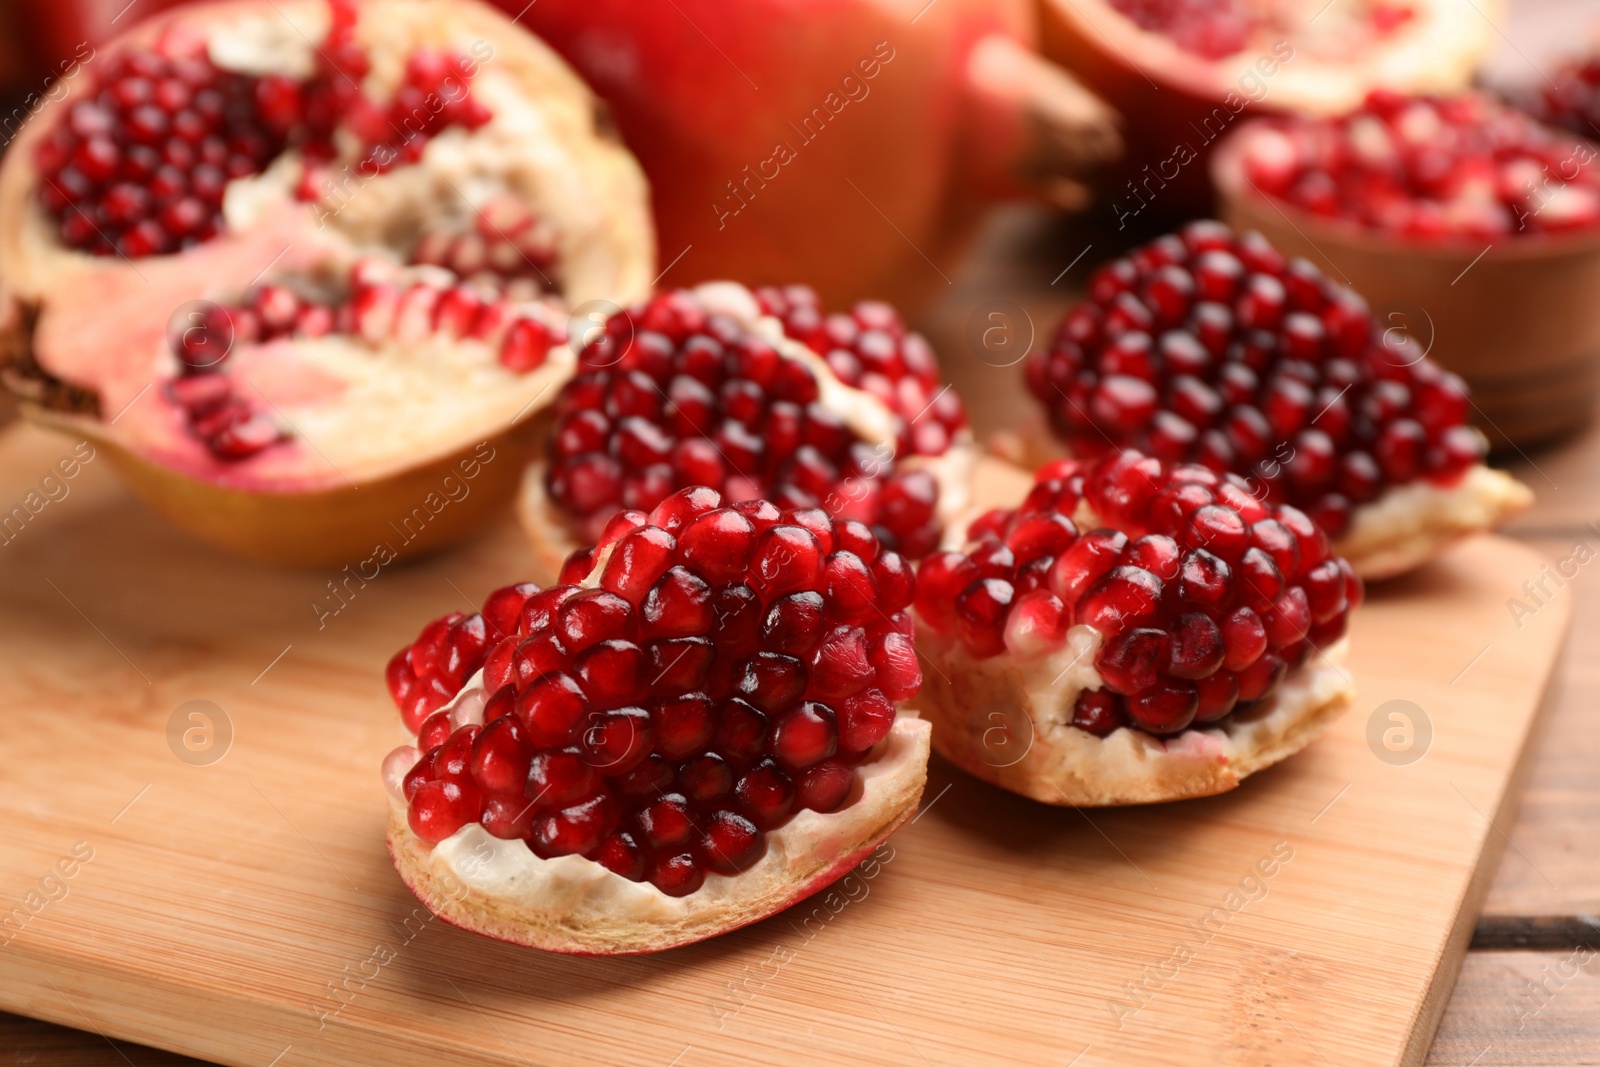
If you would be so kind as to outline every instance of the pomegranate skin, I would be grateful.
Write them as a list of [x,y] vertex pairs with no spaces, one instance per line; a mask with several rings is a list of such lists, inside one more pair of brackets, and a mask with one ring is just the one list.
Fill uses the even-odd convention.
[[[1022,53],[1015,64],[1039,63],[1038,81],[1059,90],[1065,78],[1026,53],[1034,14],[1022,0],[873,1],[762,0],[733,4],[710,0],[681,0],[675,5],[641,5],[629,0],[539,0],[521,18],[572,63],[610,105],[625,141],[639,158],[651,181],[661,264],[675,263],[666,280],[674,286],[731,276],[753,286],[799,280],[816,288],[830,305],[876,296],[911,306],[945,281],[940,272],[953,259],[985,199],[1016,194],[1030,153],[1029,100],[977,87],[980,49],[998,43]],[[1092,165],[1116,149],[1108,114],[1083,93],[1077,117],[1067,116],[1068,156],[1053,160],[1058,172]],[[495,0],[511,12],[524,7],[520,0]]]

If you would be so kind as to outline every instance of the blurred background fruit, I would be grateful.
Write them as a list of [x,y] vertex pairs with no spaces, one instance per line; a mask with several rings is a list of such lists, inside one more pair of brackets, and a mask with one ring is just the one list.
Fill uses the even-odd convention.
[[1503,15],[1500,0],[1290,0],[1270,4],[1262,0],[1040,0],[1042,51],[1071,70],[1126,118],[1127,153],[1103,186],[1119,216],[1153,214],[1167,219],[1205,213],[1210,199],[1205,164],[1211,145],[1239,117],[1287,113],[1332,114],[1357,106],[1371,87],[1410,92],[1443,92],[1465,87],[1496,37],[1493,25]]
[[759,0],[737,4],[708,0],[644,6],[625,0],[539,0],[522,18],[579,69],[612,105],[622,134],[651,177],[660,239],[659,258],[674,285],[727,276],[755,285],[803,279],[832,304],[867,296],[911,301],[942,286],[983,205],[999,197],[1031,192],[1074,202],[1082,193],[1070,180],[1108,159],[1119,147],[1108,111],[1028,50],[1035,15],[1026,0],[893,0]]
[[[624,0],[494,0],[565,55],[610,105],[619,129],[651,178],[666,285],[732,276],[751,284],[805,281],[832,304],[871,296],[916,302],[942,288],[985,206],[1002,197],[1031,196],[1081,206],[1085,189],[1075,181],[1120,151],[1113,114],[1065,73],[1031,52],[1036,16],[1030,0],[762,0],[732,5],[709,0],[643,5]],[[9,5],[33,66],[18,77],[19,84],[42,84],[60,62],[112,33],[125,0],[44,0]],[[140,0],[138,18],[172,5],[172,0]]]

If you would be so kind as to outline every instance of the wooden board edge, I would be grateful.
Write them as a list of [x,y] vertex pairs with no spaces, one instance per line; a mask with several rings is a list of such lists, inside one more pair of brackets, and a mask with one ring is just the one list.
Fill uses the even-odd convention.
[[1398,1067],[1424,1067],[1461,971],[1484,902],[1504,854],[1510,832],[1500,827],[1515,817],[1534,762],[1532,754],[1544,736],[1558,676],[1566,656],[1574,609],[1572,597],[1561,602],[1556,653],[1542,679],[1539,696],[1528,728],[1522,733],[1521,744],[1485,835],[1485,839],[1438,962],[1419,1008]]

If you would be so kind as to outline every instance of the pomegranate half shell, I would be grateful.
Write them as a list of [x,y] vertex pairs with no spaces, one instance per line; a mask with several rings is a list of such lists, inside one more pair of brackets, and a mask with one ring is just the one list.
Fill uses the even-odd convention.
[[[0,170],[4,380],[33,418],[104,445],[134,491],[176,524],[211,543],[248,557],[289,564],[337,564],[386,544],[395,557],[413,554],[467,534],[508,501],[536,439],[525,424],[556,394],[575,361],[564,340],[568,309],[593,300],[627,302],[649,290],[653,237],[642,174],[614,137],[595,98],[554,53],[507,18],[475,0],[445,6],[420,0],[226,0],[163,12],[100,49],[103,58],[19,135]],[[158,242],[101,233],[99,256],[61,222],[76,213],[105,228],[109,202],[51,213],[40,189],[61,184],[45,167],[81,104],[139,97],[138,63],[181,62],[257,88],[291,82],[308,102],[317,76],[360,86],[321,143],[306,135],[308,110],[288,126],[281,152],[230,172],[212,227]],[[453,121],[417,70],[462,71],[475,114]],[[121,183],[144,134],[144,126],[108,133],[123,152]],[[187,345],[202,319],[219,354],[196,363]],[[360,54],[359,79],[325,56],[335,32],[345,33],[334,55]],[[285,302],[301,316],[273,331],[260,326]],[[158,202],[149,190],[117,188],[124,202]],[[424,132],[419,138],[401,110],[413,102]]]
[[1241,115],[1299,112],[1327,115],[1356,107],[1369,89],[1383,87],[1404,91],[1448,91],[1467,86],[1478,63],[1493,44],[1503,5],[1465,0],[1417,0],[1400,5],[1371,0],[1329,5],[1320,0],[1269,3],[1265,0],[1194,6],[1221,16],[1238,14],[1242,28],[1214,57],[1179,45],[1171,36],[1141,26],[1109,0],[1045,0],[1040,4],[1042,51],[1071,70],[1127,119],[1124,132],[1129,150],[1108,191],[1118,218],[1140,214],[1148,203],[1163,218],[1204,211],[1210,194],[1203,160],[1216,138]]

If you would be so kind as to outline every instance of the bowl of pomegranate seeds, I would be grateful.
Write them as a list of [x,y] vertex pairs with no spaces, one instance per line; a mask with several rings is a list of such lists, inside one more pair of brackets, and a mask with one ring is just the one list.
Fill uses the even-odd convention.
[[1274,118],[1247,124],[1221,144],[1211,167],[1223,217],[1237,227],[1258,229],[1287,253],[1307,256],[1370,299],[1380,320],[1472,384],[1481,424],[1495,444],[1525,444],[1553,438],[1586,422],[1600,393],[1600,304],[1592,298],[1600,288],[1600,144],[1547,125],[1482,94],[1438,98],[1373,91],[1357,110],[1333,118]]

